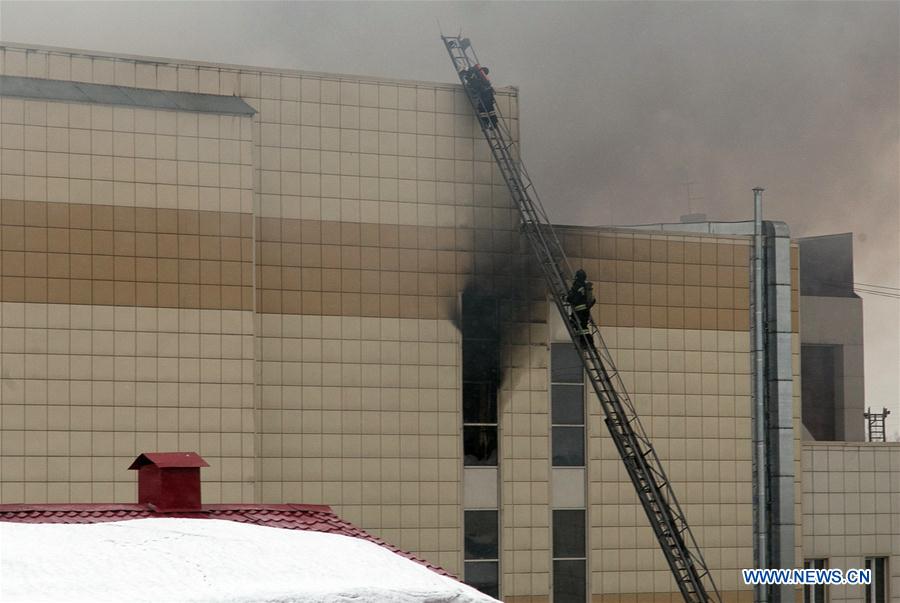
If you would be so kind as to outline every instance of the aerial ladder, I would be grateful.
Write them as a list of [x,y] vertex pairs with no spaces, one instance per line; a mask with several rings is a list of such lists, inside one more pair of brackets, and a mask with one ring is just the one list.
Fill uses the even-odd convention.
[[684,600],[691,603],[721,602],[721,598],[656,452],[637,415],[608,349],[593,319],[586,325],[578,325],[567,298],[573,274],[562,246],[542,205],[524,164],[518,158],[518,146],[498,108],[485,101],[482,87],[474,83],[481,67],[468,37],[441,35],[444,44],[519,214],[522,232],[526,235],[554,302],[580,356],[587,375],[604,411],[606,425]]

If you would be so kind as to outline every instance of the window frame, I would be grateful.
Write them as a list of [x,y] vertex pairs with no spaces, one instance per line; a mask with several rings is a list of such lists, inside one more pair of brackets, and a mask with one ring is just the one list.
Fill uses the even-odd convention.
[[[499,415],[500,381],[498,373],[484,370],[468,355],[490,353],[497,356],[493,359],[494,368],[500,372],[502,360],[499,347],[499,300],[491,296],[474,295],[468,298],[474,307],[483,310],[486,303],[490,307],[488,312],[466,312],[467,295],[463,294],[460,299],[462,321],[460,346],[461,356],[461,370],[460,391],[461,399],[462,461],[464,467],[499,467],[500,451]],[[480,447],[475,451],[466,449],[467,435],[479,432],[494,442],[492,447],[484,448],[490,452],[482,458],[466,452],[484,452]],[[487,412],[475,419],[467,410],[473,410],[473,405],[467,404],[467,395],[487,396],[480,406]]]
[[[577,356],[577,349],[573,342],[552,342],[550,348],[550,364],[549,368],[550,378],[550,422],[551,444],[550,448],[551,462],[551,467],[586,467],[588,454],[587,447],[587,422],[585,396],[585,386],[584,371],[579,362],[579,380],[564,381],[556,380],[567,376],[554,377],[554,358],[558,355],[555,350],[560,349],[573,349]],[[565,391],[557,386],[577,388],[580,392],[581,418],[580,423],[568,422],[559,422],[554,411],[555,393]],[[581,454],[580,463],[557,463],[557,444],[562,441],[561,435],[567,433],[574,432],[577,430],[580,434],[580,444]]]
[[[871,583],[865,586],[865,599],[866,603],[886,603],[890,601],[889,594],[889,560],[887,556],[867,556],[864,560],[865,568],[872,570]],[[878,566],[881,565],[881,580],[879,580],[879,575]]]
[[[561,563],[580,563],[583,571],[583,579],[581,586],[584,595],[580,602],[587,601],[590,595],[590,575],[587,558],[589,548],[588,539],[588,515],[586,509],[553,509],[551,513],[551,587],[551,593],[554,603],[563,603],[567,601],[558,595],[558,576],[560,572],[557,565]],[[572,513],[580,513],[582,518],[581,544],[582,548],[582,556],[573,557],[569,556],[558,556],[556,536],[558,525],[569,524],[571,520],[564,520],[563,515]]]
[[[803,585],[803,603],[827,603],[829,599],[828,587],[824,584],[816,585]],[[828,558],[811,558],[809,559],[804,559],[804,569],[829,569]]]
[[[467,584],[498,599],[501,592],[501,581],[500,562],[501,544],[500,539],[502,530],[500,525],[501,519],[499,509],[465,509],[463,512],[463,581]],[[497,550],[495,557],[487,557],[471,555],[467,546],[466,531],[466,527],[470,524],[469,520],[471,514],[479,514],[490,513],[494,514],[496,531],[495,537]],[[492,564],[496,569],[496,581],[492,586],[496,587],[496,595],[491,591],[482,591],[476,586],[468,582],[468,568],[476,564],[484,566]]]

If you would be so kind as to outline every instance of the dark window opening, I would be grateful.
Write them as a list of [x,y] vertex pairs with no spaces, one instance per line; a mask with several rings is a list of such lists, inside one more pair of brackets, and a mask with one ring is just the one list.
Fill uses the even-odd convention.
[[497,298],[465,292],[462,299],[462,376],[463,440],[464,466],[496,466],[498,462],[498,391],[501,380],[499,312]]
[[554,510],[552,519],[553,593],[554,603],[584,603],[587,595],[586,545],[586,518],[584,510]]
[[551,381],[554,383],[572,383],[583,384],[583,364],[575,345],[571,343],[553,343],[551,346]]
[[584,385],[564,384],[553,384],[551,389],[552,403],[551,422],[556,425],[584,425]]
[[585,510],[553,510],[553,558],[585,558]]
[[584,429],[581,425],[576,427],[565,426],[552,426],[552,465],[556,467],[579,467],[585,465]]
[[463,429],[464,466],[496,466],[498,462],[498,446],[496,425],[492,426],[465,425]]
[[465,522],[464,535],[465,541],[464,550],[465,560],[486,559],[498,559],[499,547],[498,510],[474,510],[465,512]]
[[871,571],[871,581],[869,585],[866,585],[866,603],[884,603],[888,600],[887,595],[887,559],[884,557],[871,557],[865,559],[865,568]]
[[464,514],[464,581],[471,586],[495,598],[499,598],[499,521],[498,510],[466,510]]
[[496,561],[466,561],[464,564],[465,583],[489,596],[499,599],[499,563]]
[[463,382],[463,422],[469,424],[497,424],[497,388],[493,382],[474,382]]
[[586,599],[586,561],[582,560],[553,560],[553,603],[584,603]]
[[558,343],[551,346],[551,447],[552,465],[559,467],[585,466],[585,415],[583,369],[580,357],[574,345],[570,343]]

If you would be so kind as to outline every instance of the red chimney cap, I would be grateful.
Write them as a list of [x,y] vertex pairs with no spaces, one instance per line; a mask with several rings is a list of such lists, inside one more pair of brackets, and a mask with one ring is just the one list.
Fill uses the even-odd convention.
[[191,468],[208,467],[209,465],[204,459],[194,452],[150,452],[140,454],[133,462],[128,470],[137,470],[144,466],[151,464],[155,465],[160,468]]

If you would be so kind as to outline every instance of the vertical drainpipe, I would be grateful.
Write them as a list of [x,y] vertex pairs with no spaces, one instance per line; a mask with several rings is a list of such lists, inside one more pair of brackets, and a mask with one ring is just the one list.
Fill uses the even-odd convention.
[[[752,330],[753,336],[751,372],[752,376],[753,470],[754,553],[754,566],[759,569],[768,567],[767,482],[765,395],[766,391],[764,337],[764,274],[761,196],[764,189],[758,187],[753,189],[754,195],[754,224],[752,277],[751,282],[753,290],[753,314]],[[766,603],[768,599],[768,586],[758,585],[756,589],[755,602]]]

